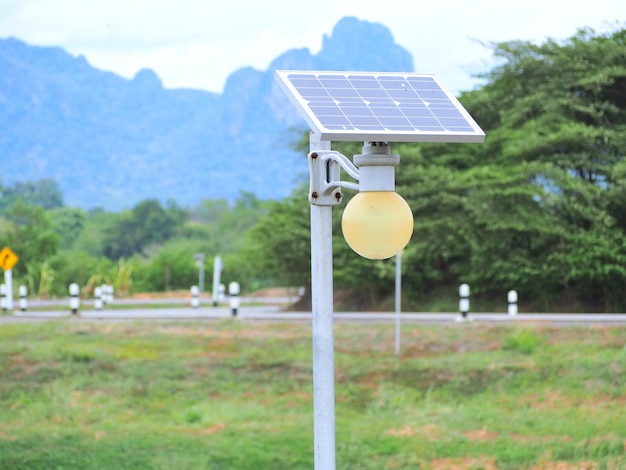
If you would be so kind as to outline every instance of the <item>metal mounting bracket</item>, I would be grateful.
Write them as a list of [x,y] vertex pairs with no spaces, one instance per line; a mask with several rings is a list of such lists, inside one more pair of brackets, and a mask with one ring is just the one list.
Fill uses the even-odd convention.
[[347,182],[340,181],[340,169],[342,168],[355,180],[359,180],[359,171],[349,159],[337,151],[325,150],[320,150],[309,153],[308,157],[310,170],[310,183],[308,199],[312,205],[329,206],[338,205],[342,200],[341,186],[358,191],[359,187],[357,183]]

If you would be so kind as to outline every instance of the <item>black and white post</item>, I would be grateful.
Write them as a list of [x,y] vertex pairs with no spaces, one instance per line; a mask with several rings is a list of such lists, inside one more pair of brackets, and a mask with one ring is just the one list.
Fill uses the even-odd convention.
[[104,306],[108,301],[107,289],[107,285],[106,284],[102,284],[100,288],[101,290],[101,298],[103,305]]
[[240,287],[239,283],[235,282],[231,282],[229,285],[229,290],[230,302],[231,313],[232,317],[236,317],[238,308],[239,308],[240,302],[239,296],[240,292]]
[[71,313],[74,315],[78,314],[79,309],[80,305],[79,297],[78,297],[80,289],[78,283],[72,283],[69,287],[70,301],[70,305]]
[[516,291],[514,290],[510,290],[507,295],[508,305],[508,314],[512,316],[513,316],[517,315],[518,311],[518,304],[517,306],[518,299],[518,295]]
[[198,308],[200,304],[198,296],[199,292],[199,287],[195,285],[191,287],[191,295],[192,297],[191,302],[191,306],[194,308]]
[[19,287],[19,305],[20,311],[25,312],[27,309],[27,290],[26,286],[23,285]]
[[106,303],[111,304],[113,303],[114,297],[114,289],[113,285],[107,284],[106,287]]
[[470,299],[469,301],[470,293],[470,288],[468,284],[464,283],[459,286],[459,302],[460,320],[463,321],[468,319],[468,315],[470,307]]
[[95,298],[94,303],[94,307],[97,311],[102,310],[103,306],[102,291],[102,287],[99,286],[94,288],[94,296]]
[[7,309],[7,303],[6,296],[7,288],[6,284],[2,283],[4,284],[0,284],[0,307],[4,313]]

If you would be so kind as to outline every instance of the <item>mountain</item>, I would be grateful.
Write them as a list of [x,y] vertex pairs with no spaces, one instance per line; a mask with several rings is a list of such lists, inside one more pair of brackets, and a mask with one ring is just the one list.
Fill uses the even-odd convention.
[[150,69],[140,70],[132,80],[92,67],[83,56],[72,56],[61,48],[31,46],[15,38],[0,39],[0,180],[3,184],[54,177],[65,197],[65,205],[87,208],[100,206],[112,211],[127,208],[146,198],[173,199],[184,206],[192,206],[206,198],[235,199],[243,190],[264,198],[279,199],[289,194],[307,172],[306,158],[291,148],[308,128],[273,78],[275,69],[413,71],[413,59],[407,51],[395,43],[390,31],[382,25],[348,17],[339,21],[329,36],[324,36],[321,51],[313,56],[308,49],[292,49],[277,57],[265,72],[248,67],[237,70],[228,77],[223,94],[187,89],[165,89],[157,75]]

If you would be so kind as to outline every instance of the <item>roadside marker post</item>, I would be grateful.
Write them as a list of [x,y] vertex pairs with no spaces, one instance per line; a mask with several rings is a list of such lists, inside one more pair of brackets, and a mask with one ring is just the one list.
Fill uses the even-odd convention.
[[94,295],[95,299],[94,302],[94,306],[96,310],[102,310],[103,306],[102,293],[102,287],[95,287],[94,291]]
[[470,293],[470,289],[469,285],[464,283],[460,285],[459,290],[459,298],[460,296],[459,305],[459,309],[461,317],[460,316],[461,321],[467,320],[470,307],[470,299],[469,301]]
[[513,316],[517,315],[518,311],[518,304],[517,306],[518,299],[518,295],[516,291],[514,290],[510,290],[507,295],[508,305],[508,314],[512,316]]
[[239,308],[240,302],[239,296],[240,292],[240,287],[239,283],[235,282],[231,282],[229,285],[229,290],[230,302],[231,313],[232,317],[236,317],[238,308]]
[[75,315],[78,314],[79,309],[80,305],[80,302],[78,297],[80,289],[78,283],[72,283],[69,287],[70,301],[70,305],[71,313]]
[[195,285],[191,287],[191,295],[192,297],[191,302],[191,306],[194,308],[198,308],[200,303],[199,300],[198,296],[199,292],[199,287]]
[[2,283],[1,285],[0,283],[0,307],[4,313],[7,310],[7,306],[6,297],[7,288],[6,284]]
[[113,303],[114,299],[114,289],[113,285],[107,285],[107,303]]
[[27,309],[27,290],[26,286],[23,285],[19,287],[19,294],[20,298],[19,301],[19,305],[20,311],[25,312]]
[[107,286],[106,284],[102,284],[101,287],[101,297],[103,305],[105,305],[108,303]]

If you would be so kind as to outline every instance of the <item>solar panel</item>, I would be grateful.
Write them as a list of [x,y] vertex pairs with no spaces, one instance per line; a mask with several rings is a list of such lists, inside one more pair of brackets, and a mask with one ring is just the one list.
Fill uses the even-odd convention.
[[287,71],[280,70],[276,72],[276,79],[314,132],[318,133],[320,140],[341,141],[426,142],[484,142],[485,134],[461,104],[435,74],[375,72]]

